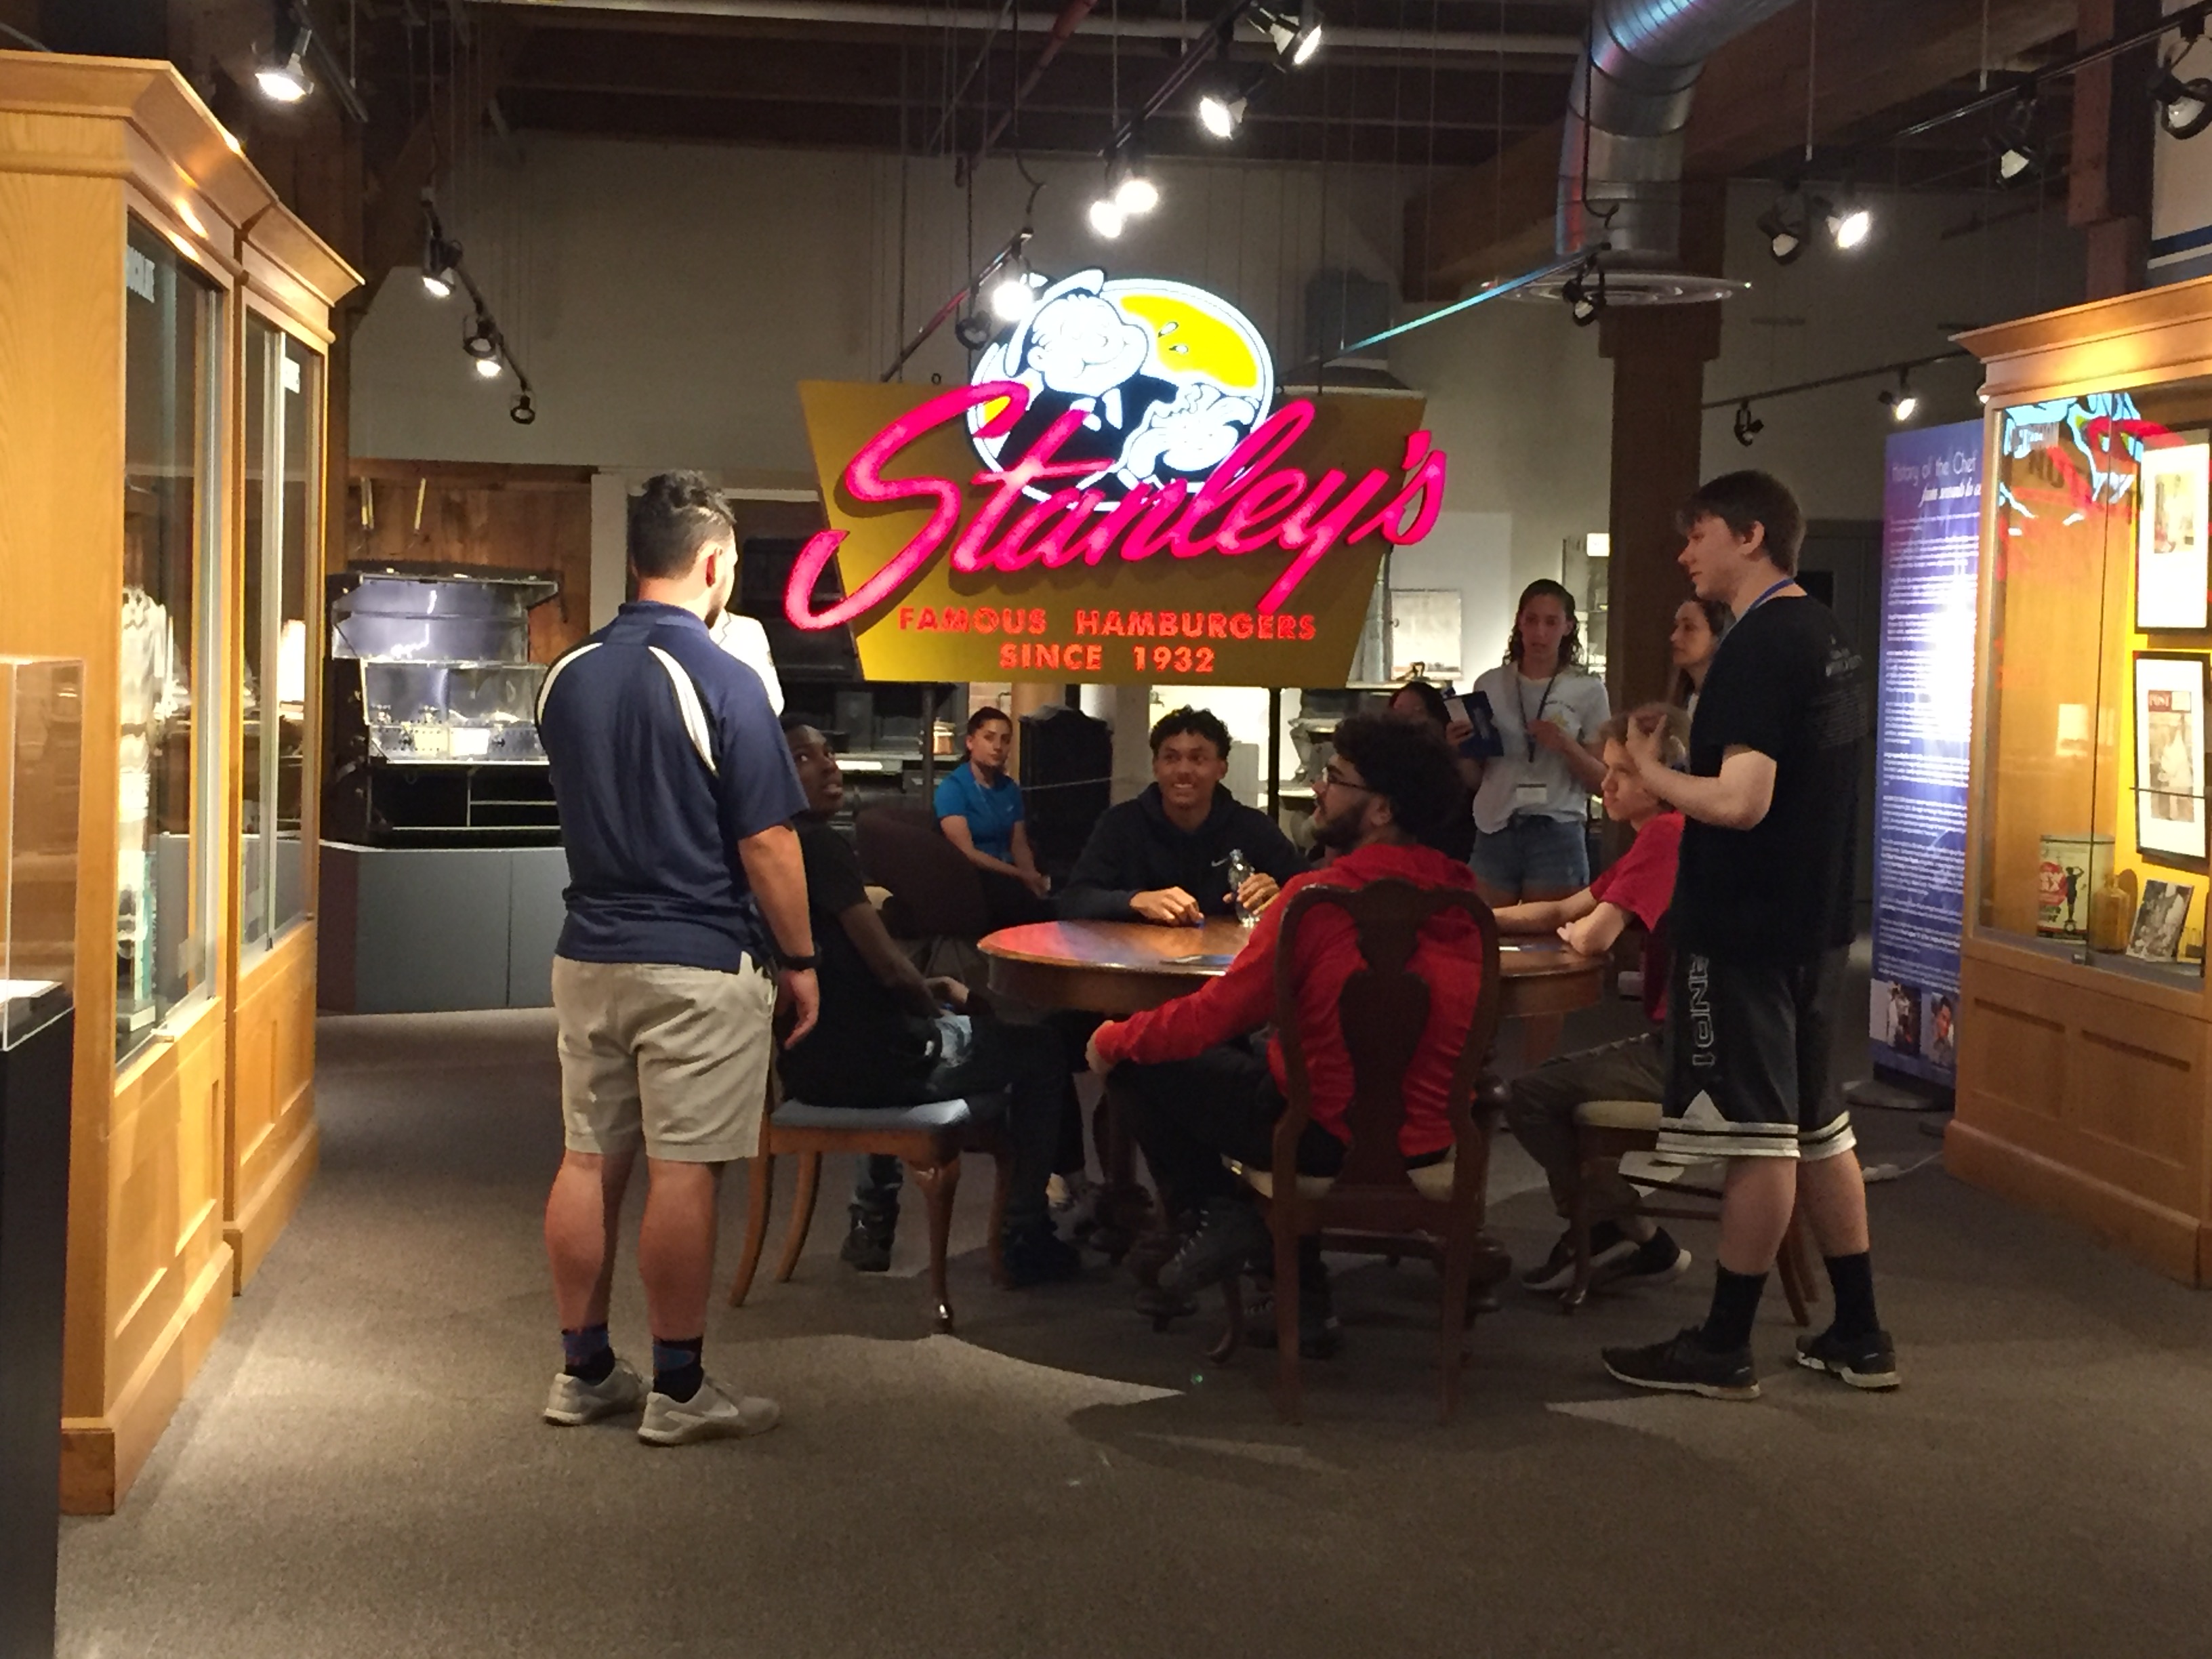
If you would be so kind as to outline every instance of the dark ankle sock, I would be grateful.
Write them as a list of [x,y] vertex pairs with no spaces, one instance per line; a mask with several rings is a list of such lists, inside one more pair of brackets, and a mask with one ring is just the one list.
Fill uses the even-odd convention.
[[566,1373],[591,1386],[604,1382],[611,1372],[616,1363],[605,1322],[574,1330],[563,1329],[562,1334]]
[[1767,1273],[1741,1274],[1717,1265],[1715,1286],[1711,1310],[1702,1330],[1702,1340],[1707,1348],[1717,1352],[1730,1352],[1747,1348]]
[[653,1344],[654,1373],[653,1391],[680,1401],[688,1401],[697,1392],[704,1380],[702,1359],[704,1336],[673,1340],[655,1336]]
[[1638,1243],[1635,1260],[1641,1265],[1661,1267],[1671,1265],[1680,1254],[1680,1247],[1663,1227],[1656,1229],[1651,1237]]
[[1854,1255],[1825,1258],[1825,1263],[1835,1300],[1834,1332],[1840,1337],[1857,1337],[1870,1334],[1880,1328],[1876,1314],[1869,1252],[1862,1251]]

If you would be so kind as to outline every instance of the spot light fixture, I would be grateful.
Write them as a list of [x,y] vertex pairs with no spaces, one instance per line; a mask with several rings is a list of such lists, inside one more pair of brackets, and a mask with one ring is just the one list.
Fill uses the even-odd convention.
[[1733,434],[1739,444],[1746,448],[1751,447],[1756,437],[1764,428],[1764,422],[1753,416],[1750,402],[1747,399],[1739,404],[1733,420]]
[[423,192],[424,242],[420,272],[423,288],[429,295],[441,301],[450,297],[460,283],[457,269],[463,257],[460,245],[447,237],[430,191]]
[[1160,191],[1150,174],[1142,147],[1133,141],[1116,155],[1108,170],[1113,200],[1125,220],[1152,212],[1159,204]]
[[2027,179],[2042,169],[2044,158],[2033,137],[2035,102],[2031,92],[2012,105],[2000,124],[1996,140],[1997,179],[2001,185],[2012,185]]
[[1803,203],[1792,193],[1779,197],[1757,222],[1757,228],[1767,239],[1770,255],[1778,264],[1789,265],[1802,254],[1807,239],[1808,213]]
[[517,393],[509,410],[510,418],[515,424],[526,426],[533,423],[537,418],[532,395],[527,389]]
[[1006,270],[994,283],[988,294],[988,303],[993,314],[1003,323],[1016,324],[1026,318],[1036,307],[1036,285],[1030,274],[1024,267]]
[[503,371],[503,366],[499,357],[495,355],[488,356],[479,356],[473,359],[476,371],[481,378],[490,380],[498,378]]
[[1203,130],[1212,137],[1222,140],[1231,138],[1244,118],[1249,100],[1243,93],[1224,84],[1208,88],[1200,94],[1197,106],[1198,118]]
[[1879,401],[1889,409],[1893,421],[1901,424],[1911,421],[1917,412],[1919,399],[1910,386],[1909,370],[1900,370],[1898,385],[1894,391],[1886,390],[1879,394]]
[[1104,240],[1117,239],[1124,228],[1127,214],[1111,192],[1099,196],[1091,204],[1087,216],[1090,227],[1095,234]]
[[1269,40],[1279,66],[1285,68],[1304,67],[1317,55],[1323,43],[1323,24],[1316,0],[1304,0],[1294,15],[1256,8],[1250,15]]
[[480,363],[488,361],[495,362],[501,353],[501,341],[498,329],[489,316],[479,305],[475,319],[463,342],[465,352]]
[[2179,52],[2162,64],[2150,93],[2158,106],[2160,127],[2171,137],[2179,140],[2191,139],[2212,125],[2212,80],[2196,78],[2183,81],[2176,72],[2182,60],[2203,35],[2203,17],[2192,15],[2179,29],[2183,43]]
[[1593,261],[1581,267],[1563,286],[1561,295],[1577,326],[1586,327],[1595,322],[1606,307],[1607,301],[1603,270]]
[[294,104],[304,100],[313,89],[313,82],[306,68],[306,58],[313,37],[312,27],[287,3],[276,8],[278,28],[271,52],[256,65],[255,80],[263,95],[277,103]]
[[1835,246],[1841,251],[1851,251],[1864,244],[1871,232],[1874,219],[1869,208],[1847,191],[1835,204],[1822,204],[1820,209],[1825,227]]

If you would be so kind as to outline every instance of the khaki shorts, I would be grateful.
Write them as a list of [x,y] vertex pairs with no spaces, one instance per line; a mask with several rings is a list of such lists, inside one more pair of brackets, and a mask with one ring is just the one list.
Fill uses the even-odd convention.
[[643,1145],[650,1159],[716,1164],[752,1157],[757,1150],[773,1050],[774,980],[759,971],[723,972],[678,965],[586,963],[556,956],[552,972],[567,1149],[581,1153],[622,1154]]

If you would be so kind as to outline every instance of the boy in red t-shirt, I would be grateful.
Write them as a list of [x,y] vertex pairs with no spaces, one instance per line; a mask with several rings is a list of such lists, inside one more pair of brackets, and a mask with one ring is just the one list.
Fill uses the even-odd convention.
[[[1659,730],[1662,753],[1678,763],[1686,752],[1687,719],[1681,710],[1654,703],[1609,721],[1598,734],[1607,765],[1602,790],[1607,815],[1635,829],[1636,840],[1626,854],[1583,890],[1565,898],[1506,907],[1495,912],[1502,934],[1556,933],[1575,951],[1605,954],[1632,918],[1647,930],[1642,966],[1644,1006],[1653,1029],[1638,1037],[1557,1058],[1510,1083],[1507,1119],[1517,1139],[1545,1170],[1558,1212],[1565,1219],[1580,1171],[1573,1113],[1583,1102],[1598,1099],[1662,1101],[1664,1091],[1662,1033],[1669,965],[1662,925],[1674,888],[1684,817],[1667,809],[1638,780],[1623,744],[1631,720],[1646,731]],[[1591,1255],[1595,1283],[1663,1283],[1680,1276],[1691,1263],[1690,1253],[1638,1212],[1637,1191],[1615,1170],[1593,1180]],[[1574,1276],[1571,1231],[1564,1232],[1544,1263],[1522,1276],[1524,1285],[1538,1292],[1563,1290]]]

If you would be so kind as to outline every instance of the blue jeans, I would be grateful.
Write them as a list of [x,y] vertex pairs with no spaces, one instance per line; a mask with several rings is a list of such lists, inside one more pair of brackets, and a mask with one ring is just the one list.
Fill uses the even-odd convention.
[[1533,814],[1516,814],[1503,830],[1478,833],[1470,864],[1475,876],[1486,885],[1510,895],[1565,896],[1579,890],[1590,884],[1586,830],[1582,820],[1564,820]]
[[[1048,1223],[1047,1188],[1060,1137],[1061,1108],[1068,1076],[1065,1051],[1057,1033],[1042,1027],[1010,1024],[991,1018],[944,1015],[939,1020],[941,1057],[926,1077],[908,1087],[902,1100],[870,1102],[889,1107],[966,1097],[984,1121],[1004,1112],[1015,1152],[1005,1223],[1010,1234]],[[895,1211],[903,1181],[902,1165],[896,1157],[872,1154],[860,1159],[853,1195],[854,1205],[873,1211]]]

